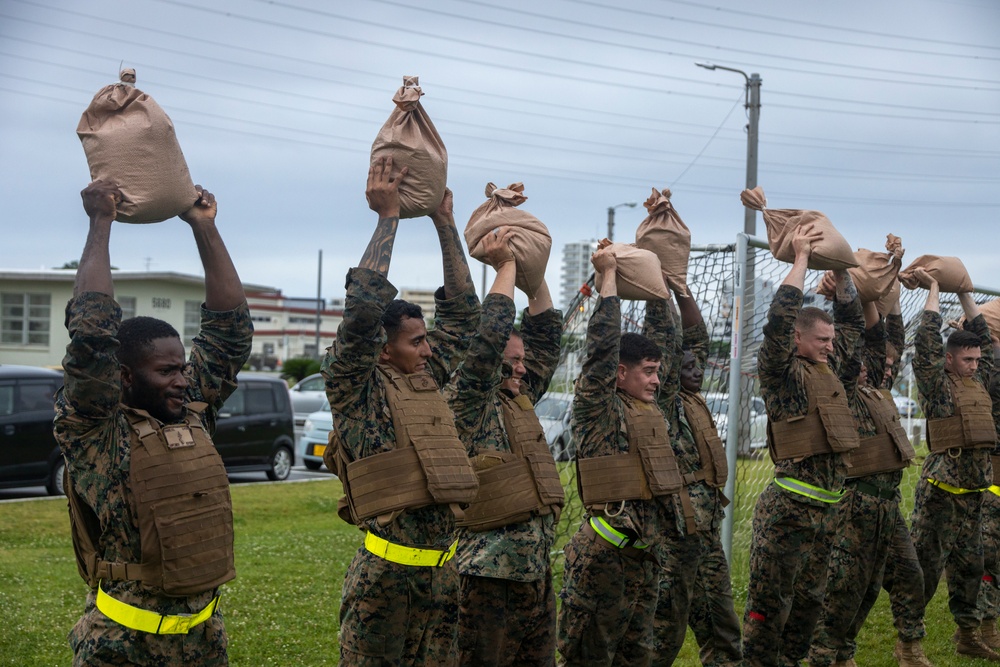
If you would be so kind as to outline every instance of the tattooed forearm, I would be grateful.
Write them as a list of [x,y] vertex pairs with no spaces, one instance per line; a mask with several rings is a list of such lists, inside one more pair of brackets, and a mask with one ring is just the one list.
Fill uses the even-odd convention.
[[469,267],[464,252],[456,227],[452,225],[436,225],[442,252],[444,276],[444,289],[446,298],[452,298],[463,292],[473,288]]
[[398,217],[380,218],[372,237],[360,262],[359,267],[372,270],[386,277],[388,273],[395,237],[399,221]]
[[846,270],[838,271],[837,278],[837,287],[836,300],[840,303],[846,304],[852,302],[858,295],[857,290],[850,276]]

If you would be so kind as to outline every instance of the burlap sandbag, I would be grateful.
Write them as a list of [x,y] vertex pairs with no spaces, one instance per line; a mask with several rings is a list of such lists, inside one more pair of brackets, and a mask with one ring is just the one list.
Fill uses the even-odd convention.
[[[877,252],[865,249],[860,249],[853,254],[859,266],[847,270],[863,303],[878,302],[889,294],[896,284],[898,293],[898,284],[897,277],[901,264],[901,259],[904,252],[899,237],[889,234],[887,238],[886,246],[887,252]],[[819,288],[817,292],[826,296],[834,296]]]
[[994,299],[979,306],[981,314],[983,315],[989,328],[991,335],[996,338],[1000,339],[1000,299]]
[[972,292],[974,288],[970,277],[965,266],[959,258],[931,255],[922,255],[914,260],[908,267],[899,273],[899,281],[910,290],[919,287],[925,287],[914,274],[914,269],[923,268],[933,278],[938,282],[939,292],[954,293]]
[[92,180],[102,180],[116,184],[124,197],[117,208],[116,220],[131,223],[155,223],[171,218],[190,209],[199,198],[169,117],[153,99],[134,86],[136,78],[134,69],[124,69],[120,74],[120,83],[109,85],[99,90],[80,119],[77,130],[86,155]]
[[443,198],[447,182],[447,152],[443,142],[434,125],[418,100],[423,94],[418,84],[418,76],[405,76],[401,87],[392,98],[396,106],[374,140],[371,152],[371,164],[380,158],[389,157],[393,158],[393,177],[404,167],[410,168],[406,177],[399,187],[400,218],[413,218],[429,215],[437,209]]
[[691,243],[691,234],[670,201],[671,192],[668,188],[658,192],[654,187],[651,196],[643,203],[649,215],[638,227],[636,233],[636,246],[654,252],[659,259],[667,286],[685,297],[689,296],[686,283]]
[[487,198],[472,214],[463,233],[472,257],[485,262],[487,254],[483,251],[481,241],[485,235],[500,227],[506,226],[515,229],[516,233],[509,243],[516,262],[516,286],[532,299],[543,280],[551,248],[552,241],[546,226],[533,215],[516,207],[528,199],[523,193],[524,187],[522,183],[515,183],[504,189],[497,188],[495,184],[489,182],[484,190]]
[[824,214],[818,211],[793,209],[767,209],[765,196],[762,188],[757,187],[752,190],[744,190],[741,194],[741,200],[746,207],[761,211],[766,225],[769,247],[775,258],[783,262],[794,263],[795,254],[792,242],[796,231],[800,226],[811,224],[815,231],[822,233],[822,238],[813,245],[808,264],[809,269],[822,270],[847,269],[858,265],[849,244]]
[[[616,258],[616,280],[617,294],[621,299],[640,300],[669,299],[670,295],[664,282],[660,262],[654,252],[639,248],[634,244],[612,243],[608,247]],[[601,273],[596,273],[595,278],[595,285],[599,293],[603,282]]]

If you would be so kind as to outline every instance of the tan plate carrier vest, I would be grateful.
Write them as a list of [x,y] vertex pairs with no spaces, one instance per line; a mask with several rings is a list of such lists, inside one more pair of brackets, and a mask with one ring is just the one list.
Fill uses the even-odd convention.
[[376,371],[383,376],[386,397],[395,432],[395,449],[349,462],[344,457],[336,430],[330,430],[330,446],[327,451],[336,458],[335,466],[344,488],[346,503],[342,502],[337,511],[345,521],[356,524],[373,517],[388,517],[395,511],[438,504],[450,505],[457,518],[461,518],[463,512],[460,506],[470,503],[475,499],[479,482],[469,460],[466,449],[458,437],[453,414],[432,376],[425,372],[407,375],[401,374],[387,365],[379,364]]
[[1000,456],[994,455],[990,456],[991,461],[993,474],[992,475],[992,485],[1000,485]]
[[859,436],[843,385],[826,363],[801,362],[808,401],[807,414],[780,421],[768,421],[768,447],[773,462],[788,460],[799,460],[812,455],[849,452],[859,446]]
[[992,399],[981,383],[971,378],[962,378],[948,373],[951,385],[954,408],[954,415],[946,418],[927,419],[928,446],[931,453],[945,452],[950,449],[973,448],[993,448],[996,444],[996,429],[991,412]]
[[848,454],[849,467],[847,478],[856,478],[903,469],[911,463],[916,455],[901,423],[898,410],[889,390],[879,390],[868,386],[858,387],[860,398],[864,403],[876,427],[876,435],[861,438],[859,447]]
[[718,434],[716,426],[703,396],[699,393],[681,391],[680,394],[686,419],[698,450],[701,467],[705,474],[704,481],[714,488],[721,488],[725,486],[728,475],[728,464],[724,444]]
[[174,596],[189,596],[212,590],[235,577],[232,506],[227,475],[222,460],[201,421],[200,415],[208,406],[204,403],[188,403],[185,422],[163,426],[146,412],[122,406],[130,425],[130,466],[129,481],[135,505],[134,511],[139,523],[141,563],[108,562],[100,558],[97,550],[102,532],[95,514],[72,489],[72,484],[66,485],[79,573],[93,589],[100,580],[136,580]]
[[617,504],[629,500],[646,500],[677,493],[684,487],[669,437],[667,426],[662,414],[655,404],[635,400],[618,391],[618,397],[623,401],[629,451],[625,453],[577,459],[577,483],[584,506],[593,513],[602,510],[608,503]]
[[547,445],[545,435],[529,398],[523,394],[513,398],[500,394],[503,422],[511,452],[484,451],[472,459],[479,479],[479,490],[475,500],[465,511],[465,515],[458,525],[474,531],[483,531],[529,520],[533,515],[540,516],[555,513],[557,522],[564,502],[564,493],[558,471]]

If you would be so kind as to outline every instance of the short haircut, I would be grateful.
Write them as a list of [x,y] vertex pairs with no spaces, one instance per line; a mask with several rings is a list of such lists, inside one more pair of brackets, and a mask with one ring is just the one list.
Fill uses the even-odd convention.
[[398,336],[403,318],[414,318],[423,320],[423,314],[420,306],[400,299],[395,299],[389,305],[384,312],[381,319],[381,323],[386,332],[389,341],[393,341]]
[[619,359],[621,364],[630,367],[636,366],[644,361],[660,361],[662,357],[662,352],[652,340],[641,334],[629,332],[621,335]]
[[899,352],[894,344],[886,341],[885,348],[885,355],[886,359],[892,359],[895,364],[899,359]]
[[809,331],[815,326],[817,322],[821,322],[833,325],[834,321],[831,315],[822,309],[814,307],[804,307],[799,312],[795,320],[794,326],[795,330],[802,332]]
[[516,328],[512,328],[509,339],[514,339],[523,340],[523,336],[521,332]]
[[956,330],[950,334],[947,340],[947,351],[952,352],[959,349],[980,348],[982,343],[980,336],[971,331],[965,330]]
[[117,354],[119,363],[134,369],[142,359],[153,347],[153,341],[165,338],[175,338],[180,339],[178,332],[172,325],[162,320],[146,316],[138,316],[124,320],[120,325],[117,336],[120,346]]

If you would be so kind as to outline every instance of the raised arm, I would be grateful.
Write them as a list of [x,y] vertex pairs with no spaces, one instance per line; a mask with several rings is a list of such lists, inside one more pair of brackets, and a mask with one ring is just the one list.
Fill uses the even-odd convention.
[[444,278],[444,294],[446,299],[451,299],[474,287],[466,258],[456,226],[453,214],[453,195],[450,189],[446,189],[445,194],[439,207],[431,216],[433,222],[438,235],[442,254]]
[[196,186],[200,197],[191,208],[180,216],[192,229],[205,273],[205,287],[206,291],[205,306],[211,311],[228,311],[236,309],[246,301],[242,283],[216,225],[217,205],[214,195],[200,186]]
[[90,220],[90,225],[86,241],[78,267],[73,294],[78,296],[86,292],[97,292],[110,296],[114,293],[111,272],[109,243],[111,227],[116,215],[116,204],[121,201],[122,195],[118,188],[112,184],[104,181],[94,181],[81,192],[84,208]]
[[522,317],[520,329],[525,346],[525,374],[522,378],[521,393],[529,396],[533,403],[537,403],[547,390],[559,362],[562,331],[562,312],[554,308],[547,285],[544,278],[533,299],[529,300],[529,307]]

